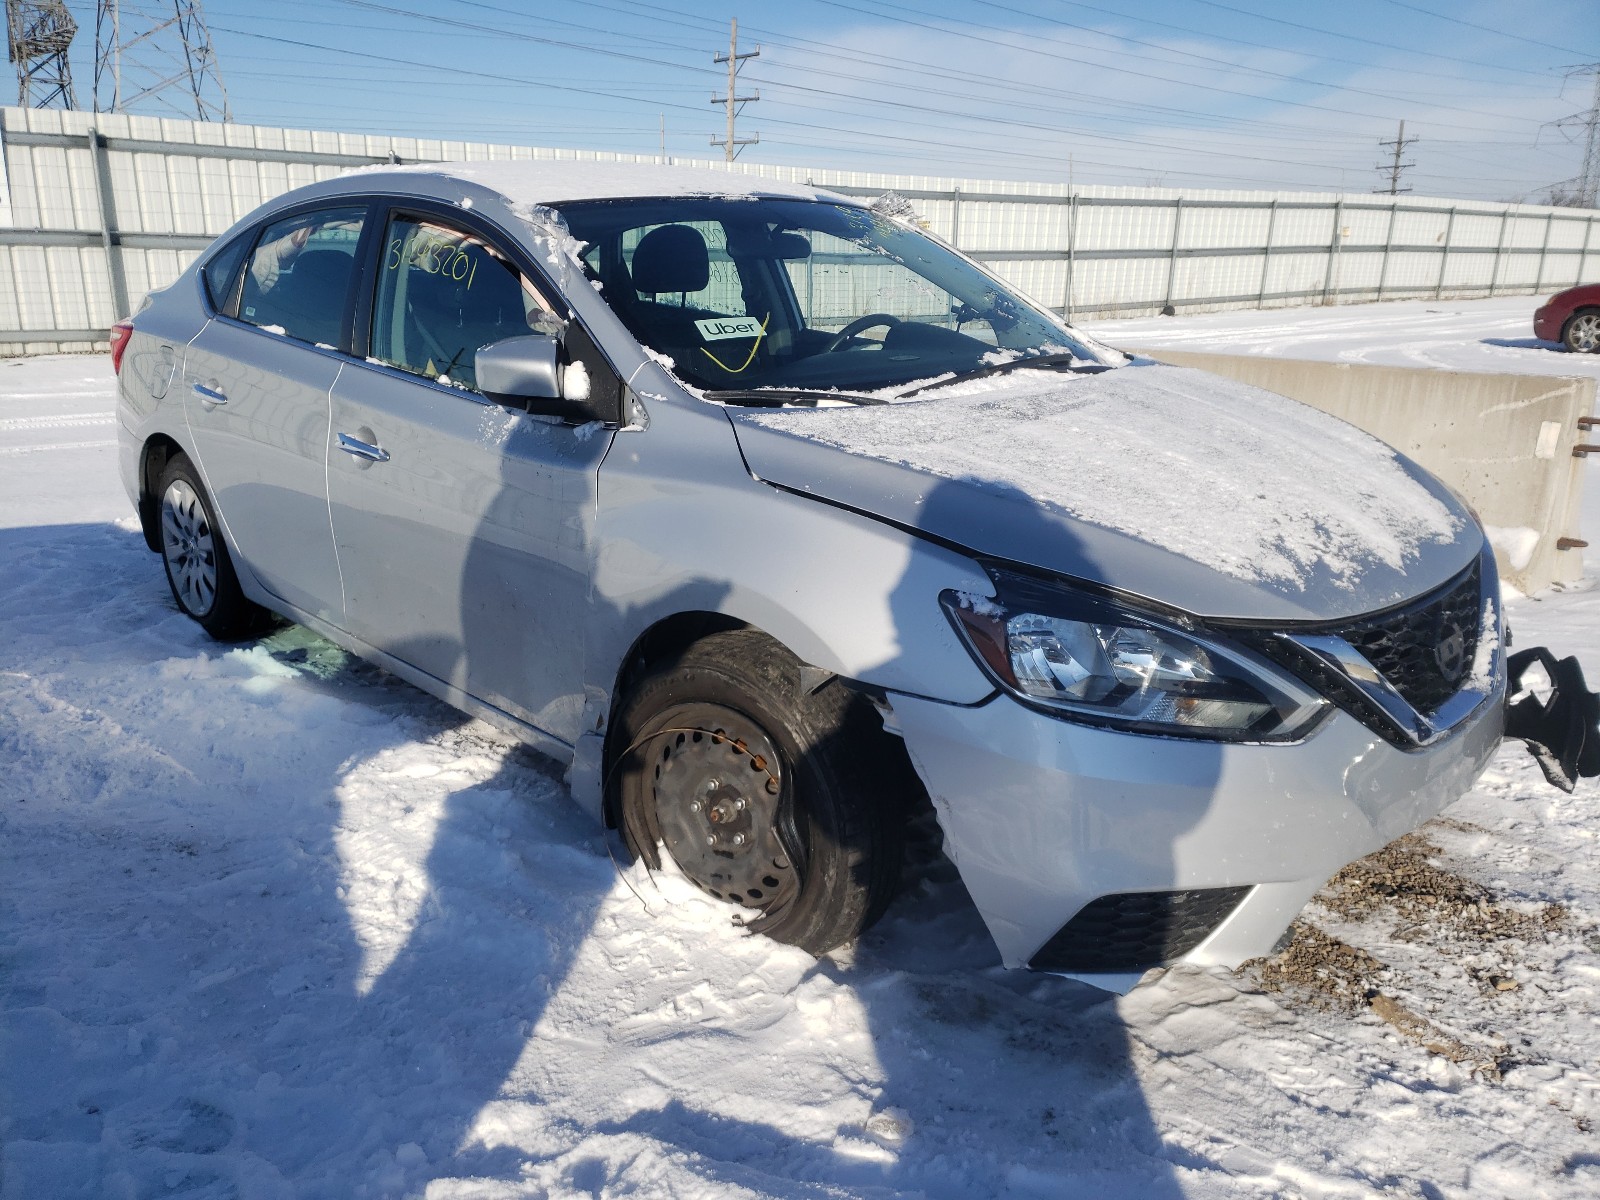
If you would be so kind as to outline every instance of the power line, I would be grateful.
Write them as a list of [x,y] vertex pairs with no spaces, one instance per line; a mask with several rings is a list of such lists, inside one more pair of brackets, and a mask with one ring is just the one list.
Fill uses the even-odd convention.
[[[1335,130],[1297,128],[1288,119],[1268,121],[1201,113],[1192,107],[1180,108],[1136,102],[1108,101],[1105,97],[1023,82],[930,65],[914,59],[860,51],[848,46],[779,35],[769,40],[793,48],[795,55],[829,56],[834,62],[805,65],[763,60],[761,73],[744,72],[735,83],[755,79],[786,107],[778,111],[819,112],[830,124],[820,124],[815,120],[776,120],[772,123],[797,131],[815,130],[828,135],[823,147],[843,153],[855,153],[846,142],[869,141],[881,146],[886,141],[909,148],[926,146],[967,161],[999,161],[1016,165],[1012,169],[1040,172],[1040,163],[1052,174],[1059,170],[1063,153],[1040,138],[1096,140],[1105,145],[1183,155],[1206,155],[1214,162],[1240,163],[1239,173],[1222,174],[1201,169],[1185,172],[1175,163],[1165,168],[1193,180],[1216,180],[1239,187],[1249,174],[1247,163],[1264,162],[1280,168],[1303,166],[1325,171],[1338,169],[1334,157],[1355,150],[1354,142],[1367,140],[1358,133]],[[623,44],[595,45],[595,39],[608,37],[603,19],[597,24],[592,14],[585,24],[572,27],[586,29],[590,40],[534,36],[514,27],[520,22],[507,20],[504,24],[456,19],[370,0],[345,0],[351,7],[477,36],[488,35],[497,41],[512,38],[553,46],[580,54],[597,54],[630,63],[642,63],[692,78],[703,77],[707,69],[679,61],[679,56],[697,52],[697,47],[684,45],[669,34],[663,38],[638,30],[642,20],[694,29],[703,38],[707,21],[672,8],[629,0],[625,9],[600,0],[585,0],[584,13],[601,10],[625,16],[632,25],[615,33]],[[934,137],[888,137],[856,130],[847,118],[861,109],[840,106],[851,103],[841,87],[828,87],[828,79],[862,85],[863,92],[894,88],[898,95],[863,97],[867,104],[892,110],[896,123],[938,131]],[[652,136],[660,103],[639,92],[644,72],[636,72],[628,81],[614,83],[588,75],[589,85],[565,89],[578,95],[597,95],[637,109],[648,106]],[[1258,141],[1228,144],[1229,130],[1211,130],[1217,148],[1197,146],[1184,130],[1200,121],[1239,130],[1269,130],[1282,152]],[[1135,125],[1144,113],[1146,123],[1164,121],[1174,134],[1166,137],[1121,136],[1108,132],[1092,132],[1082,126]],[[524,80],[511,75],[465,72],[466,77],[484,81],[480,86],[547,86],[556,82],[555,77],[542,75],[536,80]],[[500,5],[458,0],[471,9],[525,19],[526,14]],[[1079,161],[1120,174],[1138,169],[1115,161],[1095,164],[1079,155]],[[1169,61],[1164,74],[1124,72],[1169,84],[1177,82]],[[417,69],[433,66],[409,55],[405,64],[406,78],[415,82]],[[1292,105],[1347,116],[1369,116],[1325,105]],[[373,55],[371,72],[397,66],[393,53],[386,59]],[[1067,102],[1082,102],[1086,110],[1068,115],[1063,104],[1050,104],[1056,96]],[[1221,88],[1222,93],[1273,104],[1273,98]],[[404,27],[387,20],[372,32],[394,34]],[[968,37],[968,31],[926,26],[941,35]],[[539,28],[569,24],[541,13]],[[1026,49],[1013,41],[998,41],[994,44],[1019,53]],[[315,47],[300,45],[334,55],[342,52],[324,42]],[[646,51],[629,53],[633,46],[657,46],[670,53]],[[947,135],[952,129],[974,132],[958,142]],[[1428,125],[1447,130],[1471,128],[1440,122]],[[1047,57],[1054,63],[1069,61],[1069,57],[1055,52]],[[1038,114],[1039,120],[1018,119],[1017,113]],[[1004,115],[992,115],[993,105],[1005,105]],[[800,103],[799,95],[813,98],[823,103]],[[1463,157],[1474,142],[1462,138]],[[690,111],[687,105],[671,104],[672,111]],[[919,92],[929,96],[929,103],[917,103]],[[774,144],[807,144],[796,139]],[[726,64],[727,59],[718,54],[713,61]],[[926,161],[927,154],[906,153]],[[765,32],[749,27],[743,32],[750,33]],[[662,87],[691,87],[664,83]],[[244,36],[263,37],[240,30]],[[572,77],[571,68],[561,75]],[[1045,37],[1047,43],[1061,40]],[[893,72],[893,78],[879,78]],[[453,74],[446,68],[440,74]]]
[[[971,0],[971,2],[1009,14],[1025,15],[1061,27],[1159,51],[1164,54],[1181,56],[1201,62],[1213,70],[1222,67],[1228,70],[1246,72],[1270,78],[1386,100],[1399,99],[1393,94],[1339,84],[1330,84],[1260,67],[1219,63],[1214,55],[1206,55],[1095,28],[1017,9],[1013,4],[1001,4],[995,0]],[[1452,111],[1469,112],[1481,115],[1497,115],[1475,110],[1439,105]],[[1143,61],[1165,61],[1142,55],[1129,55]]]
[[[1070,6],[1127,20],[1135,20],[1142,26],[1151,26],[1197,35],[1232,44],[1282,53],[1304,53],[1286,47],[1224,35],[1209,29],[1199,29],[1156,20],[1141,13],[1134,17],[1122,12],[1072,0],[1057,0]],[[1376,64],[1368,61],[1349,59],[1318,52],[1314,57],[1324,62],[1355,66],[1367,69],[1382,69]],[[1436,72],[1408,65],[1407,74],[1457,80],[1461,78],[1460,73]],[[1530,75],[1543,74],[1522,68],[1501,67],[1500,69]],[[1386,49],[1400,49],[1386,45]]]
[[1545,48],[1565,52],[1570,48],[1557,46],[1502,30],[1496,29],[1432,10],[1400,0],[1387,0],[1395,6],[1403,8],[1445,21]]
[[[574,45],[553,39],[525,34],[512,30],[376,3],[372,0],[340,0],[346,4],[359,8],[379,10],[392,15],[410,17],[431,23],[469,28],[496,35],[565,46]],[[895,100],[878,100],[881,105],[932,116],[984,122],[985,124],[1067,136],[1071,132],[1059,126],[1012,119],[998,119],[956,110],[913,104]],[[1162,150],[1185,150],[1189,147],[1166,142],[1106,134],[1077,131],[1075,136],[1098,141]],[[833,98],[838,94],[833,90],[801,84],[779,84],[790,89]],[[1246,161],[1266,161],[1280,164],[1285,160],[1223,151],[1220,156]],[[588,47],[595,52],[609,56],[639,61],[640,56],[618,51]],[[1013,155],[1046,161],[1057,161],[1052,157],[1013,151]],[[922,139],[901,139],[921,142],[933,146],[947,146],[947,142]],[[828,75],[850,80],[854,77],[825,71],[814,71],[810,74]],[[838,109],[817,109],[813,106],[794,105],[799,108],[838,114]],[[486,4],[474,3],[470,6],[499,12],[505,11]],[[1323,167],[1323,163],[1292,162],[1291,165]],[[1227,178],[1202,172],[1190,172],[1200,177]],[[926,127],[940,129],[949,128],[945,123],[930,125]],[[718,62],[727,61],[720,53],[714,60]],[[723,145],[721,141],[713,140],[712,145]],[[684,49],[669,43],[661,43],[675,48]],[[804,123],[786,122],[804,127]],[[614,97],[630,101],[634,98]],[[698,68],[679,68],[699,71]],[[914,125],[919,122],[905,122]]]
[[1397,46],[1393,44],[1303,24],[1221,3],[1217,0],[1192,0],[1206,6],[1248,17],[1254,20],[1264,21],[1322,35],[1374,46],[1388,50],[1421,55],[1471,66],[1528,74],[1538,74],[1522,68],[1507,67],[1502,64],[1487,61],[1466,59],[1431,51]]
[[[1035,46],[1005,41],[966,30],[954,30],[903,17],[887,17],[898,23],[917,27],[943,34],[959,36],[968,41],[978,41],[1055,60],[1069,62],[1081,68],[1081,58],[1040,49]],[[1335,113],[1340,115],[1372,118],[1371,114],[1315,103],[1268,96],[1191,81],[1184,81],[1184,86],[1237,97],[1246,97],[1258,102]],[[1097,62],[1098,69],[1164,83],[1176,82],[1168,77]],[[867,0],[816,0],[822,4],[854,12],[874,11],[863,7]],[[914,13],[922,11],[885,0],[873,0],[879,7]],[[1480,117],[1496,115],[1478,110],[1461,109],[1446,104],[1436,107]],[[1212,0],[1199,0],[1208,4]]]
[[[762,30],[768,39],[779,45],[789,46],[804,54],[826,55],[831,59],[843,58],[853,62],[876,63],[895,69],[897,77],[893,84],[897,91],[915,91],[932,92],[936,89],[906,83],[903,78],[907,73],[968,83],[985,91],[1014,90],[1033,99],[1056,96],[1066,99],[1108,104],[1135,112],[1142,111],[1163,114],[1181,124],[1191,124],[1195,115],[1192,109],[1179,109],[1147,103],[1108,101],[1101,96],[1030,84],[1011,85],[992,76],[936,68],[916,60],[874,54],[854,50],[837,44],[781,35],[771,30]],[[707,21],[677,9],[635,0],[622,0],[629,5],[629,10],[620,9],[601,0],[584,0],[585,13],[597,8],[633,17],[643,16],[647,19],[684,28],[702,28]],[[950,109],[908,104],[902,100],[878,100],[874,103],[888,104],[909,111],[919,111],[941,116],[955,115],[974,120],[983,120],[993,124],[1013,124],[1012,120],[981,116],[976,113],[951,113]],[[1220,123],[1246,127],[1265,128],[1281,134],[1286,132],[1281,124],[1217,114],[1206,118],[1208,128]],[[880,85],[874,81],[863,81],[858,74],[848,74],[816,68],[805,68],[807,78],[824,77],[867,83],[871,86],[889,86],[887,82]],[[1137,118],[1106,113],[1079,114],[1084,119],[1135,124]],[[799,84],[787,84],[770,77],[765,81],[777,87],[788,87],[823,95],[834,95],[832,91]],[[514,16],[511,10],[474,0],[456,0],[466,6]],[[1011,109],[1028,108],[1058,114],[1059,107],[1010,101]],[[1277,102],[1273,98],[1227,89],[1212,89],[1229,95],[1244,96],[1270,103]],[[1300,105],[1341,115],[1370,116],[1324,105]],[[1026,128],[1042,129],[1065,134],[1069,132],[1060,126],[1025,123]],[[1352,141],[1364,140],[1358,135],[1332,135],[1325,131],[1317,131],[1321,138],[1342,137]],[[1446,129],[1479,128],[1433,121],[1434,126]],[[678,49],[687,49],[677,44],[654,39],[639,39]],[[1124,71],[1141,77],[1173,82],[1165,77]],[[1013,43],[995,41],[996,45],[1012,49],[1020,49]],[[935,32],[948,34],[954,31],[932,26],[924,26]],[[1473,116],[1488,115],[1478,110],[1457,109]],[[1304,139],[1305,131],[1286,131],[1292,135]],[[939,89],[937,94],[948,99],[948,89]],[[649,14],[669,14],[663,17]]]
[[[409,68],[501,80],[531,87],[589,95],[638,104],[643,102],[636,97],[625,96],[599,88],[552,84],[540,79],[415,62]],[[989,147],[956,142],[947,137],[935,139],[873,132],[871,139],[874,144],[895,143],[925,148],[916,157],[926,163],[928,149],[984,154],[992,153]],[[252,39],[311,50],[331,51],[345,56],[392,64],[392,57],[219,26],[219,30]],[[1013,150],[1004,152],[1003,162],[1031,161],[1059,168],[1060,156]],[[823,125],[812,122],[773,118],[772,123],[793,128],[825,133],[836,143],[840,131],[836,125]],[[1169,167],[1169,172],[1194,179],[1211,179],[1229,186],[1237,186],[1240,181],[1237,174],[1226,175],[1201,171],[1183,171]],[[668,102],[650,102],[653,110],[664,108],[695,112],[704,111],[685,104]],[[1121,171],[1134,169],[1121,164],[1096,162],[1079,158],[1081,162]]]

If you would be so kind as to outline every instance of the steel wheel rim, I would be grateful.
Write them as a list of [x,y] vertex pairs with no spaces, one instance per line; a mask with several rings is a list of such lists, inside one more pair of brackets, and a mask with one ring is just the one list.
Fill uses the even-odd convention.
[[168,487],[163,497],[161,522],[163,553],[169,573],[181,604],[190,613],[196,616],[208,615],[215,603],[217,588],[217,566],[213,533],[198,492],[184,479],[176,479]]
[[1580,352],[1593,353],[1600,345],[1600,316],[1587,314],[1575,318],[1569,332],[1569,342]]
[[787,906],[800,892],[786,770],[773,740],[759,723],[733,709],[710,703],[680,705],[663,715],[660,727],[645,749],[655,836],[687,879],[712,897],[762,912],[764,921]]

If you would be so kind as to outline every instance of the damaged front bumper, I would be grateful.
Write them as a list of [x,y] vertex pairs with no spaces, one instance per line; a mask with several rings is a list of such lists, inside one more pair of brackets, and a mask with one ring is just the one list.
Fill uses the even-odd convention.
[[1396,748],[1344,711],[1335,711],[1312,736],[1297,745],[1244,744],[1146,736],[1061,721],[999,696],[974,708],[894,695],[892,718],[935,805],[947,848],[1007,965],[1070,974],[1111,990],[1126,990],[1147,969],[1177,961],[1231,966],[1270,952],[1299,910],[1335,871],[1421,824],[1471,787],[1502,741],[1505,693],[1498,689],[1445,739],[1413,752]]
[[[1511,655],[1486,696],[1444,735],[1412,748],[1400,748],[1345,711],[1337,711],[1311,737],[1295,745],[1258,745],[1153,737],[1076,724],[1035,712],[1002,695],[974,708],[894,695],[889,722],[902,736],[934,803],[947,847],[1007,966],[1048,970],[1123,992],[1152,967],[1182,962],[1231,966],[1273,952],[1290,923],[1331,874],[1425,822],[1472,786],[1505,737],[1526,741],[1552,783],[1569,791],[1578,778],[1600,775],[1600,698],[1587,689],[1575,658],[1559,660],[1541,647]],[[1550,679],[1548,694],[1524,694],[1536,663]]]

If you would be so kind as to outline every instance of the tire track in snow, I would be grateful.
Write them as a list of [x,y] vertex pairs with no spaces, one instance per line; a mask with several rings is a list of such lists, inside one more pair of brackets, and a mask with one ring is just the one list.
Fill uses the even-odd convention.
[[119,444],[114,440],[95,440],[89,441],[51,443],[31,445],[0,447],[0,456],[11,455],[20,455],[39,452],[111,448]]
[[97,414],[74,414],[50,416],[38,416],[0,419],[0,434],[4,432],[111,425],[116,421],[113,413]]

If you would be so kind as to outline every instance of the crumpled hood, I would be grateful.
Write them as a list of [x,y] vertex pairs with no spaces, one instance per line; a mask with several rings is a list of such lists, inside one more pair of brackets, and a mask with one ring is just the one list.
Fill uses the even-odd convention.
[[1452,495],[1422,469],[1368,434],[1296,401],[1191,369],[1142,364],[1093,375],[1018,372],[879,407],[728,411],[742,452],[755,477],[920,531],[969,551],[1108,586],[1212,618],[1275,621],[1334,620],[1371,612],[1424,594],[1473,562],[1483,543],[1476,525]]

